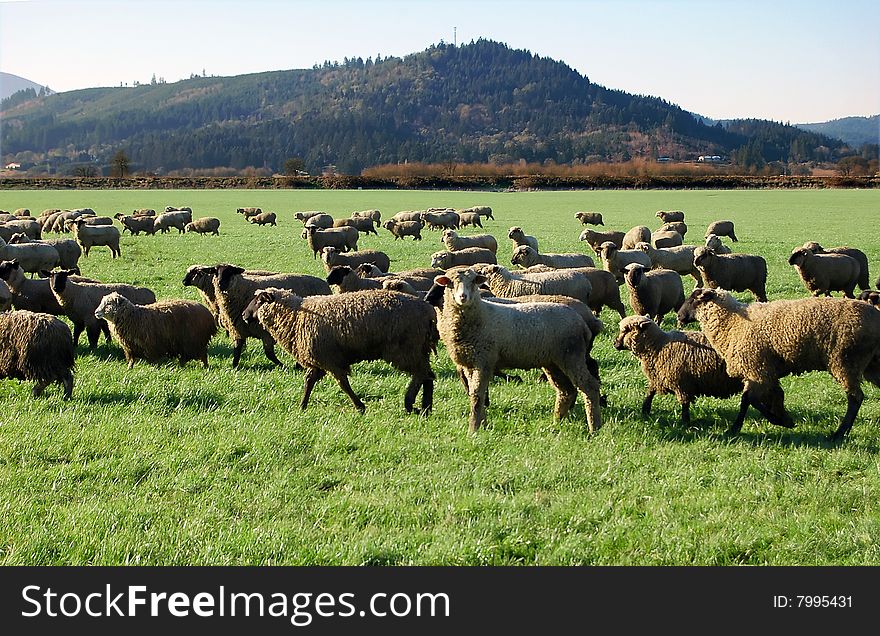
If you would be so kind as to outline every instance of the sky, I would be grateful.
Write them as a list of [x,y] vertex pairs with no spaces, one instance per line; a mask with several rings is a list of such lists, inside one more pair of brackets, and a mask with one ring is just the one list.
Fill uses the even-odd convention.
[[632,93],[658,96],[693,112],[716,119],[754,117],[792,123],[820,122],[847,116],[866,116],[880,113],[880,3],[876,0],[534,0],[366,0],[0,0],[0,69],[50,87],[56,91],[149,82],[154,74],[170,83],[203,72],[220,76],[305,67],[347,57],[403,56],[442,41],[464,43],[483,37],[565,62],[595,83]]

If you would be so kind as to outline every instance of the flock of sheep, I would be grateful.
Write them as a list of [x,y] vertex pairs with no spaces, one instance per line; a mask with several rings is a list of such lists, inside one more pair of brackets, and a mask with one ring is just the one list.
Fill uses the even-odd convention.
[[[539,368],[556,392],[555,417],[565,417],[581,393],[590,432],[601,427],[600,363],[591,355],[594,341],[604,327],[598,316],[606,306],[621,316],[615,348],[629,350],[640,362],[649,387],[641,410],[648,414],[655,394],[674,394],[682,406],[682,421],[689,422],[691,404],[698,396],[741,396],[740,411],[730,430],[738,433],[750,405],[775,424],[792,427],[779,379],[817,369],[828,372],[845,390],[849,406],[833,438],[840,439],[849,431],[863,401],[862,378],[880,387],[880,293],[869,289],[868,259],[858,248],[824,248],[814,241],[793,249],[790,259],[811,296],[803,299],[767,301],[767,263],[762,256],[734,253],[720,239],[737,240],[732,220],[710,223],[702,246],[683,243],[688,229],[681,211],[657,211],[663,224],[657,231],[641,225],[624,232],[583,229],[580,236],[603,266],[597,269],[591,254],[542,252],[536,238],[513,226],[506,235],[513,243],[512,270],[497,263],[498,240],[491,234],[462,235],[460,229],[495,219],[490,208],[482,206],[460,210],[445,208],[400,212],[382,223],[379,210],[366,210],[338,219],[319,211],[295,213],[303,225],[302,236],[314,258],[321,257],[327,277],[246,269],[230,264],[192,265],[182,282],[199,290],[204,303],[178,299],[160,300],[147,288],[95,280],[79,275],[78,260],[94,246],[106,246],[118,257],[120,233],[193,232],[218,235],[220,221],[212,216],[193,220],[191,207],[141,210],[115,216],[122,230],[90,209],[45,211],[36,219],[24,208],[0,218],[0,376],[35,382],[34,397],[56,382],[70,399],[73,388],[74,349],[83,330],[92,349],[102,334],[120,344],[130,368],[138,359],[153,363],[169,358],[208,364],[208,344],[221,327],[233,342],[232,367],[237,367],[247,339],[259,339],[269,360],[278,365],[277,343],[306,370],[301,408],[305,409],[316,382],[330,373],[360,412],[366,408],[348,381],[353,363],[382,359],[411,378],[404,395],[404,410],[426,412],[432,409],[434,373],[429,362],[441,339],[470,399],[470,431],[486,425],[490,380],[505,370]],[[423,229],[440,231],[444,250],[432,254],[428,267],[390,273],[391,259],[383,251],[358,249],[359,236],[375,234],[380,226],[399,239],[421,240]],[[241,207],[236,211],[252,224],[276,225],[276,213]],[[702,331],[664,331],[659,324],[673,311],[681,326],[698,320]],[[575,217],[585,225],[604,225],[601,213],[580,211]],[[698,287],[686,299],[681,277],[693,276]],[[749,290],[757,302],[745,305],[729,292]],[[42,239],[46,233],[72,231],[73,239]],[[634,315],[628,316],[620,291],[625,288]],[[74,326],[72,330],[56,316],[66,316]],[[836,290],[847,298],[827,298]]]

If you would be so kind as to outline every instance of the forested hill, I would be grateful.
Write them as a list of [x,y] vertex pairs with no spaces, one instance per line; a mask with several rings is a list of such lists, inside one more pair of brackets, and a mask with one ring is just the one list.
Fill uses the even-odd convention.
[[482,40],[461,46],[441,44],[404,58],[354,59],[305,70],[269,72],[231,77],[197,77],[171,84],[153,83],[133,87],[99,88],[67,92],[22,102],[3,112],[2,145],[4,157],[61,150],[71,161],[107,161],[116,150],[124,149],[134,165],[143,170],[254,166],[280,170],[288,157],[303,157],[310,172],[332,163],[343,173],[356,173],[370,165],[408,161],[510,162],[551,160],[560,163],[665,156],[690,160],[701,154],[755,156],[759,161],[824,159],[840,150],[843,143],[814,133],[766,121],[735,122],[710,127],[682,109],[659,98],[633,95],[596,85],[565,64],[495,42]]

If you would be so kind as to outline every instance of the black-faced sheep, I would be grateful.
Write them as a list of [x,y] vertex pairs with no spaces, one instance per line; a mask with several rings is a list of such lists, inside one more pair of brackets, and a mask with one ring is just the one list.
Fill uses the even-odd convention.
[[267,289],[256,293],[243,315],[245,321],[257,320],[278,343],[306,369],[304,390],[300,408],[306,409],[314,386],[325,374],[330,373],[358,410],[364,412],[366,407],[350,386],[348,378],[353,364],[368,360],[383,360],[412,377],[404,395],[404,409],[411,413],[418,393],[422,391],[421,412],[426,414],[432,409],[434,374],[430,366],[430,356],[438,341],[435,312],[430,305],[409,295],[386,290],[357,292],[338,296],[318,296],[303,298],[287,290]]
[[357,271],[346,265],[339,265],[331,268],[326,278],[326,282],[339,293],[347,293],[366,290],[377,290],[383,288],[383,282],[384,278],[376,278],[362,277],[358,275]]
[[391,278],[403,281],[408,284],[418,292],[427,291],[433,284],[434,277],[443,273],[443,269],[433,268],[420,268],[390,273],[380,271],[379,268],[371,263],[363,263],[354,268],[357,275],[363,278],[377,278],[381,279],[383,283]]
[[524,234],[522,228],[517,226],[509,228],[508,237],[513,243],[514,249],[521,245],[526,245],[533,248],[534,250],[538,251],[538,240],[533,236]]
[[478,234],[470,236],[461,236],[454,230],[448,229],[443,232],[441,241],[448,251],[452,252],[462,250],[468,248],[482,248],[490,250],[494,253],[497,253],[498,246],[495,237],[489,234]]
[[262,209],[259,207],[246,207],[242,208],[237,208],[236,211],[237,214],[242,214],[246,220],[247,219],[258,214],[262,213]]
[[541,368],[557,392],[554,414],[558,418],[565,417],[577,399],[578,390],[584,396],[587,423],[591,432],[599,429],[601,425],[599,382],[587,368],[587,343],[592,341],[593,334],[576,311],[556,303],[532,303],[508,305],[483,301],[479,289],[485,278],[469,268],[450,272],[435,279],[436,283],[446,288],[438,322],[440,335],[466,389],[470,399],[469,429],[474,432],[486,424],[486,406],[489,382],[497,370]]
[[155,225],[155,217],[147,216],[139,216],[121,215],[116,218],[122,227],[122,234],[127,230],[133,235],[137,235],[143,232],[149,235],[154,235],[156,230]]
[[712,234],[706,235],[705,246],[717,254],[730,254],[732,253],[731,249],[723,244],[719,236]]
[[144,216],[155,217],[156,213],[155,209],[149,208],[143,208],[141,209],[136,209],[132,211],[132,216]]
[[320,229],[314,226],[306,225],[304,229],[309,248],[313,251],[313,258],[316,258],[319,253],[326,247],[331,246],[342,252],[356,251],[359,234],[356,228],[350,227]]
[[859,289],[866,290],[870,288],[869,279],[868,259],[864,252],[858,249],[845,246],[824,249],[818,242],[809,241],[804,244],[803,248],[815,254],[842,254],[850,257],[856,260],[860,266],[860,271],[858,281]]
[[491,207],[487,206],[474,206],[457,211],[460,213],[474,213],[479,215],[479,216],[488,218],[494,220],[493,213]]
[[459,223],[462,228],[469,226],[482,228],[481,216],[474,212],[461,212],[457,212],[459,219]]
[[88,256],[91,248],[97,246],[105,246],[109,247],[113,258],[121,256],[120,245],[120,232],[115,226],[88,226],[83,218],[79,218],[72,222],[71,227],[76,241],[81,245],[84,256]]
[[36,383],[31,393],[38,398],[49,384],[58,383],[64,388],[64,400],[71,398],[73,387],[73,371],[75,363],[74,344],[69,327],[62,321],[48,314],[20,310],[0,313],[0,378],[9,378]]
[[684,222],[684,212],[679,210],[675,211],[666,211],[660,210],[656,212],[656,216],[664,223],[679,222]]
[[667,313],[677,311],[685,301],[683,286],[681,276],[675,271],[663,269],[654,269],[650,270],[642,265],[633,263],[626,267],[625,281],[629,292],[630,302],[634,312],[638,315],[646,315],[651,317],[659,324]]
[[208,364],[207,346],[217,330],[216,322],[208,308],[197,302],[177,299],[165,300],[143,306],[137,305],[118,293],[114,292],[103,297],[95,312],[95,317],[107,321],[111,332],[122,348],[130,369],[139,358],[153,364],[167,358],[177,358],[181,366],[190,360],[200,360],[206,368]]
[[277,221],[276,223],[277,215],[273,212],[263,212],[250,217],[246,220],[252,224],[263,226],[268,225],[277,226]]
[[847,298],[855,298],[853,293],[861,273],[861,267],[855,259],[843,254],[815,254],[809,250],[801,247],[794,249],[788,261],[797,271],[806,289],[814,296],[826,295],[830,296],[832,291],[842,291]]
[[456,266],[473,265],[480,263],[484,263],[493,264],[497,263],[496,254],[492,251],[487,249],[475,247],[471,247],[456,251],[442,251],[436,252],[431,255],[431,267],[445,270]]
[[[320,215],[331,216],[321,211],[301,211],[294,214],[294,218],[300,221],[305,225],[309,219]],[[332,216],[330,224],[328,227],[332,227]]]
[[317,277],[300,274],[279,274],[268,276],[257,276],[249,274],[242,268],[227,264],[220,264],[216,266],[214,278],[215,294],[222,324],[228,331],[233,344],[233,368],[237,367],[247,338],[256,338],[261,340],[265,354],[270,361],[277,365],[281,364],[274,352],[274,341],[271,335],[258,324],[243,320],[242,313],[253,298],[256,291],[269,288],[277,288],[288,289],[302,296],[321,295],[329,295],[331,291],[327,282]]
[[584,225],[595,225],[604,226],[602,214],[598,212],[587,212],[584,211],[575,213],[575,218]]
[[745,383],[738,416],[728,432],[739,433],[749,406],[755,406],[771,423],[792,428],[794,424],[784,405],[784,395],[779,379],[788,375],[816,371],[827,371],[844,388],[849,408],[831,440],[840,440],[851,427],[864,398],[860,384],[863,377],[880,388],[880,313],[865,303],[850,299],[816,298],[777,301],[747,305],[739,302],[728,291],[697,288],[678,312],[679,324],[685,324],[697,320],[712,346],[724,359],[731,375],[743,378]]
[[594,251],[598,251],[602,244],[609,242],[615,245],[617,249],[622,249],[623,240],[625,236],[625,232],[613,231],[606,231],[600,232],[589,229],[584,229],[579,236],[579,240],[587,242],[592,247]]
[[452,229],[456,229],[460,227],[460,220],[457,213],[450,209],[445,209],[442,211],[429,211],[422,213],[421,218],[422,222],[425,223],[430,230],[441,229],[439,230]]
[[387,272],[390,267],[390,259],[387,254],[381,251],[373,250],[361,250],[354,252],[346,253],[342,253],[334,247],[328,246],[321,251],[321,259],[325,269],[328,273],[332,267],[336,265],[347,265],[354,268],[363,263],[372,263],[383,272]]
[[613,345],[617,350],[628,350],[640,361],[643,373],[648,381],[647,393],[642,406],[642,416],[649,416],[653,399],[656,394],[673,394],[682,406],[681,420],[684,425],[690,423],[690,405],[699,395],[725,398],[743,392],[743,381],[728,374],[724,360],[714,350],[704,334],[697,332],[663,331],[652,319],[642,316],[629,316],[619,322],[619,334]]
[[335,219],[332,226],[336,228],[343,227],[352,227],[365,234],[371,234],[378,235],[378,233],[375,229],[373,219],[368,217],[352,217],[352,218]]
[[863,301],[879,309],[880,309],[880,291],[872,290],[868,290],[862,291],[858,297],[858,300]]
[[541,254],[529,246],[521,245],[514,249],[511,260],[512,264],[525,268],[540,264],[556,269],[594,267],[594,262],[588,255],[575,253],[567,253],[561,254],[547,253]]
[[[216,266],[198,265],[193,265],[188,268],[182,281],[182,285],[194,287],[199,291],[205,304],[208,308],[217,324],[221,325],[220,312],[217,303],[214,282],[214,277],[217,271]],[[277,275],[277,272],[266,271],[262,270],[246,270],[245,273],[251,276],[272,276]]]
[[734,231],[734,223],[729,220],[722,220],[711,222],[706,231],[706,236],[713,234],[720,237],[725,236],[729,237],[734,242],[739,242]]
[[614,242],[606,241],[599,246],[596,251],[602,262],[605,270],[611,272],[615,277],[619,284],[623,284],[623,271],[626,266],[632,263],[640,264],[647,268],[652,266],[650,257],[642,251],[637,249],[631,250],[620,250]]
[[201,217],[185,225],[185,232],[190,233],[197,233],[201,235],[208,234],[215,235],[219,235],[220,219],[213,217]]
[[621,249],[627,250],[634,249],[639,242],[651,242],[652,238],[651,230],[645,226],[636,226],[627,231],[621,243]]
[[675,271],[682,275],[690,275],[695,279],[697,286],[702,286],[702,279],[698,269],[694,264],[694,252],[697,246],[689,245],[682,245],[674,247],[657,249],[645,242],[637,243],[636,248],[647,254],[651,260],[651,267],[656,268],[661,268]]
[[15,220],[0,223],[0,238],[8,242],[15,233],[23,233],[33,240],[38,240],[42,238],[42,226],[37,220],[28,218],[26,219],[20,219],[16,218]]
[[383,223],[383,227],[393,234],[396,240],[402,239],[406,236],[412,236],[414,240],[422,240],[421,230],[425,225],[419,220],[402,221],[393,218]]
[[650,243],[656,248],[668,248],[683,245],[683,240],[682,235],[676,231],[671,231],[660,230],[653,232],[650,236]]
[[16,261],[1,261],[0,266],[0,280],[4,281],[12,293],[12,304],[17,309],[41,313],[46,313],[54,315],[63,315],[63,310],[49,287],[49,281],[45,279],[31,279],[26,277],[24,271]]
[[589,277],[582,271],[574,269],[553,270],[552,272],[530,273],[520,272],[514,273],[500,265],[484,265],[473,268],[475,272],[480,274],[481,281],[485,282],[494,295],[502,297],[512,297],[539,294],[562,295],[571,297],[589,305],[592,292],[592,284]]
[[422,226],[424,226],[424,222],[422,220],[423,211],[406,210],[408,211],[401,211],[392,216],[390,220],[397,222],[402,222],[413,221],[422,222]]
[[719,288],[735,291],[751,291],[759,302],[767,302],[766,289],[767,265],[764,258],[756,255],[736,254],[720,255],[703,246],[698,246],[694,252],[694,264],[698,269],[706,287],[711,288]]
[[367,218],[371,219],[376,225],[380,224],[381,220],[381,215],[380,210],[376,209],[369,210],[357,211],[351,213],[351,218]]

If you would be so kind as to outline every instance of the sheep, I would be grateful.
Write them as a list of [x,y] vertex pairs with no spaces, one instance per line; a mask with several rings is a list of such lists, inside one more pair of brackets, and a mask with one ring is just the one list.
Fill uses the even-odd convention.
[[20,233],[12,236],[9,245],[16,245],[32,243],[52,246],[58,252],[59,258],[58,266],[64,269],[71,269],[77,267],[79,259],[82,255],[82,251],[79,245],[75,240],[67,239],[47,239],[34,242],[25,235]]
[[734,242],[739,242],[734,232],[734,223],[729,220],[722,220],[710,223],[706,231],[706,236],[713,234],[720,237],[723,236],[727,236]]
[[[301,211],[295,213],[294,216],[295,219],[301,221],[305,225],[308,220],[314,217],[321,215],[330,216],[325,213],[321,211]],[[332,220],[331,225],[332,227]]]
[[0,223],[0,237],[8,242],[13,234],[18,233],[23,233],[33,240],[39,240],[42,236],[42,226],[34,219],[18,219],[2,223]]
[[383,289],[391,291],[395,291],[422,298],[424,297],[425,292],[419,292],[414,286],[404,279],[393,277],[386,277],[381,279],[382,290]]
[[120,244],[120,232],[115,226],[89,226],[85,224],[85,219],[79,218],[72,222],[71,226],[76,240],[82,247],[84,256],[88,256],[91,248],[95,246],[105,246],[110,247],[112,258],[121,257]]
[[843,254],[815,254],[806,248],[795,248],[788,260],[789,264],[795,267],[806,289],[814,296],[826,295],[830,296],[832,291],[842,291],[847,298],[855,298],[853,293],[861,273],[861,266],[855,259]]
[[377,290],[383,288],[383,282],[384,278],[372,278],[359,276],[355,270],[346,265],[339,265],[331,268],[325,280],[337,293],[345,293],[366,290]]
[[372,250],[361,250],[346,254],[340,253],[335,247],[327,246],[322,249],[321,254],[321,259],[325,269],[328,273],[334,265],[348,265],[353,268],[363,263],[371,263],[377,266],[381,271],[386,272],[390,267],[390,259],[388,255],[382,251]]
[[373,222],[378,225],[381,221],[381,215],[380,210],[376,209],[369,210],[357,211],[351,213],[351,218],[367,218],[372,219]]
[[636,249],[643,251],[651,259],[651,267],[671,270],[678,272],[681,276],[690,275],[695,279],[697,286],[702,286],[702,279],[698,269],[694,264],[694,252],[697,246],[689,245],[681,245],[676,247],[656,249],[646,242],[641,242],[636,245]]
[[599,225],[604,226],[602,214],[598,212],[577,212],[574,217],[584,225]]
[[651,230],[645,226],[636,226],[632,228],[625,234],[621,244],[621,249],[627,250],[634,249],[639,242],[650,242],[652,235]]
[[588,255],[575,253],[570,253],[558,254],[548,253],[540,254],[529,246],[522,245],[515,248],[512,255],[511,263],[519,266],[525,268],[540,264],[556,269],[590,267],[594,267],[594,262]]
[[[208,308],[217,324],[220,325],[220,314],[216,299],[215,290],[213,279],[216,273],[216,266],[194,265],[188,268],[182,281],[182,285],[195,287],[200,293],[205,304]],[[261,270],[246,270],[245,273],[251,276],[274,276],[278,272],[273,272]],[[0,269],[0,275],[2,275],[2,269]]]
[[155,209],[149,208],[143,208],[139,209],[133,209],[131,216],[135,216],[137,217],[144,216],[155,217],[156,213]]
[[41,217],[45,217],[61,212],[61,210],[56,208],[52,209],[45,209],[41,212],[39,216]]
[[37,222],[40,224],[41,230],[41,234],[49,233],[52,229],[57,218],[61,216],[62,212],[58,210],[57,212],[53,212],[47,216],[38,218]]
[[141,306],[135,304],[117,292],[113,292],[103,297],[95,312],[95,317],[106,321],[113,336],[122,348],[130,370],[138,359],[154,363],[166,358],[177,358],[181,366],[190,360],[200,360],[206,369],[208,365],[208,343],[217,331],[217,326],[209,309],[198,302],[178,299],[165,300]]
[[252,216],[247,219],[249,223],[263,226],[269,224],[267,225],[278,226],[276,221],[277,215],[273,212],[262,212],[262,213]]
[[83,220],[86,225],[93,226],[107,226],[113,224],[113,219],[109,217],[103,216],[94,216],[90,217],[82,216]]
[[170,213],[178,211],[187,212],[191,215],[192,213],[192,208],[189,206],[182,206],[178,207],[172,206],[165,206],[165,213]]
[[375,229],[373,219],[368,217],[355,217],[351,218],[334,220],[332,227],[336,228],[343,227],[352,227],[365,234],[373,234],[378,235],[378,233]]
[[778,379],[791,374],[797,375],[811,371],[827,371],[843,388],[847,396],[848,410],[830,441],[840,441],[851,428],[864,397],[860,384],[863,377],[880,389],[880,313],[865,303],[848,299],[810,297],[798,300],[779,300],[767,303],[742,304],[726,290],[697,288],[678,312],[679,324],[686,324],[698,320],[711,345],[725,361],[729,375],[744,379],[744,388],[738,415],[728,432],[733,435],[740,431],[749,405],[755,406],[771,423],[792,428],[794,423],[784,406],[784,393]]
[[603,268],[614,275],[619,284],[623,284],[623,275],[622,270],[628,265],[632,263],[640,264],[647,268],[651,267],[651,258],[641,250],[620,250],[614,242],[606,241],[597,248],[597,253],[603,264]]
[[404,221],[399,221],[392,218],[384,223],[382,226],[395,236],[395,240],[402,239],[406,236],[413,236],[413,240],[422,240],[421,229],[425,226],[420,220]]
[[460,219],[457,213],[450,209],[443,209],[443,211],[429,211],[425,212],[421,215],[421,219],[427,226],[429,230],[442,229],[457,229],[460,225]]
[[137,235],[143,232],[149,235],[154,235],[156,231],[155,222],[156,218],[149,216],[140,216],[120,215],[117,219],[122,227],[122,234],[127,230],[133,235]]
[[431,255],[431,267],[439,268],[445,270],[455,266],[472,265],[479,263],[486,263],[493,264],[497,263],[496,254],[492,251],[487,249],[474,247],[455,251],[442,251],[436,252]]
[[656,322],[644,316],[629,316],[619,322],[619,334],[612,345],[618,350],[628,350],[640,361],[643,373],[648,381],[647,393],[642,405],[642,416],[648,417],[655,394],[674,394],[681,406],[681,422],[685,425],[690,424],[690,406],[697,397],[704,396],[727,398],[744,391],[742,379],[732,377],[727,371],[725,362],[711,346],[706,336],[699,332],[663,331]]
[[433,383],[435,377],[430,365],[430,356],[439,341],[436,325],[436,314],[430,305],[409,295],[387,290],[366,291],[336,296],[304,298],[289,291],[277,289],[267,289],[256,293],[242,316],[247,321],[257,320],[276,341],[306,369],[301,409],[306,410],[314,385],[329,372],[361,414],[367,409],[351,387],[348,379],[352,364],[369,360],[384,360],[411,378],[404,395],[404,409],[411,414],[420,389],[422,393],[420,413],[428,415],[433,405]]
[[391,273],[381,272],[378,267],[370,263],[363,263],[354,268],[355,273],[362,278],[380,278],[383,282],[389,279],[396,279],[406,283],[418,292],[423,292],[428,290],[432,286],[434,277],[442,274],[445,270],[434,268],[422,268]]
[[484,248],[490,250],[494,253],[497,253],[497,242],[494,236],[487,234],[478,234],[467,237],[459,235],[455,230],[447,229],[443,233],[441,241],[449,252],[453,252],[468,248]]
[[195,232],[201,235],[208,234],[219,235],[220,218],[212,217],[201,217],[185,225],[185,232],[190,233]]
[[587,343],[592,341],[593,335],[580,316],[571,308],[555,303],[500,304],[484,301],[478,289],[487,278],[468,268],[436,277],[435,282],[445,288],[442,308],[439,312],[438,330],[470,398],[469,430],[473,433],[486,424],[486,406],[489,381],[497,370],[516,368],[526,369],[541,368],[557,392],[554,414],[557,418],[566,417],[581,391],[584,398],[587,423],[591,433],[601,428],[599,382],[587,368]]
[[459,211],[457,213],[459,217],[460,227],[464,227],[469,226],[482,228],[481,216],[475,212],[463,212]]
[[244,207],[242,208],[237,208],[235,213],[243,215],[246,220],[251,217],[262,213],[262,209],[259,207]]
[[22,310],[0,313],[0,378],[11,378],[35,383],[32,392],[33,397],[40,397],[49,384],[58,383],[64,388],[63,400],[71,399],[73,387],[73,372],[75,364],[74,344],[69,327],[61,320],[51,315]]
[[880,309],[880,292],[871,289],[862,291],[858,297],[858,300],[863,301],[879,309]]
[[256,276],[248,273],[242,268],[227,264],[218,264],[215,269],[214,280],[214,292],[220,315],[220,322],[226,328],[233,343],[233,354],[232,367],[237,368],[247,338],[257,338],[261,340],[266,357],[275,365],[281,364],[274,352],[275,341],[269,333],[258,324],[253,324],[242,319],[242,313],[253,298],[255,291],[271,287],[289,289],[301,296],[328,295],[332,292],[326,281],[313,276],[297,274],[279,274],[268,276]]
[[842,254],[855,259],[860,264],[860,271],[858,279],[858,285],[860,289],[865,290],[870,289],[869,278],[868,259],[864,252],[858,249],[844,246],[825,249],[817,242],[810,241],[803,244],[803,248],[808,250],[815,254]]
[[548,273],[519,273],[515,275],[507,269],[499,265],[488,265],[473,269],[484,281],[495,295],[502,297],[512,297],[539,294],[548,294],[569,296],[589,305],[592,291],[592,284],[588,276],[582,271],[570,269],[555,270]]
[[32,242],[17,244],[9,244],[0,237],[0,260],[16,260],[24,271],[34,273],[44,270],[52,270],[60,261],[60,257],[56,248],[48,244]]
[[663,211],[661,210],[656,212],[656,216],[664,223],[677,222],[677,221],[684,222],[684,213],[681,211]]
[[618,249],[622,249],[623,241],[625,234],[624,232],[614,231],[600,232],[589,229],[584,229],[579,236],[579,241],[586,241],[597,253],[601,245],[607,242],[612,242]]
[[423,212],[419,211],[401,211],[392,216],[390,220],[397,222],[420,222],[424,225],[422,218]]
[[511,227],[508,233],[508,237],[513,243],[514,248],[520,245],[526,245],[533,248],[536,251],[538,251],[538,240],[533,236],[529,235],[525,235],[521,227],[515,226],[516,227]]
[[44,279],[30,279],[25,276],[25,272],[17,261],[0,261],[0,278],[8,287],[12,294],[12,304],[17,309],[63,316],[63,310],[49,287],[49,281]]
[[474,213],[479,215],[479,216],[488,218],[494,220],[493,213],[491,207],[487,206],[474,206],[467,208],[456,211],[462,213]]
[[684,238],[688,230],[687,225],[683,222],[672,222],[663,224],[659,229],[659,231],[673,231],[677,232]]
[[305,226],[304,230],[306,234],[309,248],[313,251],[313,259],[326,247],[331,246],[339,250],[344,252],[357,250],[357,244],[359,233],[356,229],[351,227],[333,228],[323,230],[313,226]]
[[732,254],[731,249],[724,245],[719,236],[712,234],[706,235],[705,246],[712,250],[717,254]]
[[21,217],[30,217],[31,215],[30,210],[26,208],[17,208],[13,213],[14,216]]
[[679,246],[683,244],[682,235],[675,231],[667,231],[660,230],[653,232],[650,236],[650,243],[656,248],[666,248]]
[[155,217],[154,226],[155,230],[163,233],[167,233],[173,227],[177,229],[179,234],[185,232],[186,224],[192,222],[191,212],[182,211],[178,210],[161,214]]
[[629,293],[630,304],[636,314],[650,316],[659,324],[667,313],[677,311],[685,301],[684,291],[681,276],[675,271],[664,269],[649,269],[640,264],[632,263],[626,266],[625,282]]
[[106,321],[97,318],[94,313],[103,297],[112,292],[118,292],[136,304],[148,304],[156,302],[155,294],[147,288],[118,283],[104,283],[88,282],[73,279],[71,270],[60,270],[49,274],[49,286],[64,313],[74,323],[73,339],[74,345],[78,344],[80,334],[85,329],[90,349],[96,349],[100,333],[104,333],[107,340],[110,341],[110,333]]
[[706,287],[713,288],[721,288],[734,291],[751,291],[759,302],[767,302],[766,291],[767,265],[763,256],[740,254],[719,255],[704,246],[699,246],[694,251],[694,264],[698,269]]

